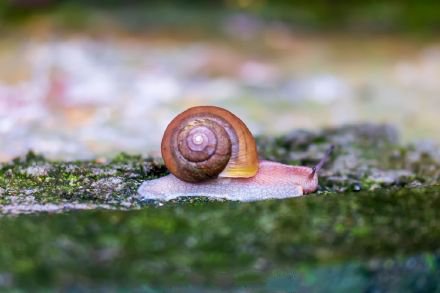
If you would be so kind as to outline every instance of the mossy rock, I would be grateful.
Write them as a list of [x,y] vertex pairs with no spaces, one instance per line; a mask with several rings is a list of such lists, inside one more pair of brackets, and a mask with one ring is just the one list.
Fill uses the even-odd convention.
[[318,193],[298,198],[245,203],[213,200],[205,198],[182,198],[166,203],[141,201],[135,192],[142,181],[164,176],[167,172],[160,160],[122,154],[109,161],[53,162],[33,153],[0,166],[0,244],[0,288],[33,290],[135,290],[143,292],[241,291],[245,289],[260,292],[297,292],[410,291],[434,292],[440,289],[440,219],[437,215],[440,208],[440,150],[431,144],[399,145],[396,131],[390,126],[358,125],[312,132],[296,131],[279,138],[261,137],[257,139],[261,157],[293,164],[314,165],[330,144],[336,145],[336,152],[324,168]]
[[[343,279],[358,280],[347,289],[359,291],[375,285],[379,290],[405,288],[410,280],[421,289],[439,289],[440,273],[440,220],[437,215],[440,207],[440,187],[423,189],[397,190],[308,196],[301,199],[273,200],[249,203],[227,202],[215,202],[196,204],[171,203],[161,207],[147,206],[139,210],[125,211],[97,210],[50,214],[23,215],[16,217],[3,217],[0,221],[0,240],[2,244],[0,255],[0,279],[10,280],[3,286],[7,288],[76,289],[129,290],[154,289],[160,292],[178,288],[191,287],[205,292],[217,288],[234,291],[244,288],[269,288],[263,292],[277,288],[288,293],[290,288],[324,290],[323,285]],[[333,290],[339,293],[340,283]]]
[[[320,160],[328,146],[332,144],[336,146],[334,154],[321,173],[319,193],[326,193],[381,189],[379,188],[430,186],[440,183],[440,150],[432,145],[421,145],[403,146],[399,144],[397,131],[391,126],[363,124],[312,132],[304,131],[295,131],[279,138],[261,137],[257,138],[261,158],[292,164],[313,166]],[[31,152],[24,157],[0,165],[0,213],[22,213],[38,211],[60,211],[73,209],[116,208],[121,209],[138,208],[152,202],[141,202],[136,192],[142,181],[157,178],[168,173],[160,160],[124,154],[119,155],[108,161],[53,162]],[[191,199],[192,202],[207,201],[204,199]]]

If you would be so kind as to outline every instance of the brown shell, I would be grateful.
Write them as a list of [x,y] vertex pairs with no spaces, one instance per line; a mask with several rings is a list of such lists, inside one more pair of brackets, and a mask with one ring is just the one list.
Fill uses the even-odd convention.
[[212,106],[198,106],[186,110],[173,119],[165,131],[161,145],[162,156],[167,167],[171,173],[182,180],[190,182],[197,182],[217,177],[246,178],[255,176],[258,170],[258,157],[255,140],[246,125],[236,116],[223,108]]

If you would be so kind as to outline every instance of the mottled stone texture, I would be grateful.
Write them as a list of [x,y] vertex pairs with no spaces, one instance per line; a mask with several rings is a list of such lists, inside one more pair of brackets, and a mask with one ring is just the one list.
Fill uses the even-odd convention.
[[[440,183],[440,149],[432,144],[424,143],[403,146],[399,143],[397,131],[392,126],[382,125],[362,124],[318,131],[314,132],[298,130],[280,137],[258,137],[257,141],[261,158],[296,165],[314,166],[331,143],[337,146],[332,157],[321,172],[318,194],[349,191],[374,190],[382,188],[430,186]],[[160,160],[122,154],[105,162],[97,161],[53,162],[33,153],[29,153],[25,156],[0,165],[0,209],[2,213],[23,213],[43,211],[59,211],[72,209],[115,208],[137,208],[145,204],[158,202],[143,202],[135,193],[142,181],[160,177],[168,173]]]

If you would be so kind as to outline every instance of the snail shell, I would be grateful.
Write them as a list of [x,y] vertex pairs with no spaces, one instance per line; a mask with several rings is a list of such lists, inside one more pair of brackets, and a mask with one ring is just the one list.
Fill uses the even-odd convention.
[[259,166],[257,150],[255,141],[251,133],[244,123],[236,116],[223,108],[212,106],[198,106],[186,110],[173,119],[165,131],[161,145],[162,156],[167,167],[171,173],[183,181],[192,182],[198,182],[217,177],[246,178],[255,176],[258,171]]

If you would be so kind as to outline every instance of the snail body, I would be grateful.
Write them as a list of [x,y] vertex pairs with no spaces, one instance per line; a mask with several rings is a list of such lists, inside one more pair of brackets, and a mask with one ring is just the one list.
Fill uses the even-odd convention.
[[222,108],[211,106],[201,106],[188,109],[177,116],[168,126],[162,139],[161,150],[164,161],[171,174],[158,179],[146,181],[142,184],[138,191],[142,198],[149,199],[168,200],[182,196],[204,196],[244,201],[249,201],[274,198],[282,198],[299,196],[316,191],[318,187],[318,172],[330,154],[333,147],[329,149],[319,163],[313,168],[301,166],[292,166],[270,161],[259,161],[255,140],[246,126],[237,116]]
[[[307,193],[312,192],[316,189],[318,179],[316,172],[309,180],[308,177],[312,172],[311,168],[290,166],[274,162],[266,161],[261,161],[259,170],[256,176],[248,178],[229,178],[221,177],[204,181],[197,183],[191,183],[183,181],[171,174],[161,178],[154,180],[145,181],[140,187],[139,192],[144,199],[169,200],[183,196],[207,196],[213,198],[220,198],[232,200],[247,201],[252,201],[266,199],[284,198],[300,196]],[[301,172],[305,176],[298,176]]]

